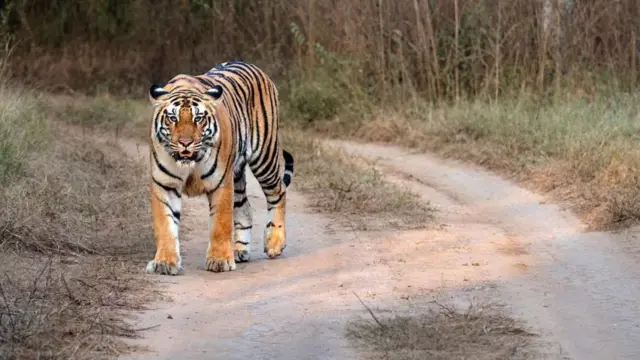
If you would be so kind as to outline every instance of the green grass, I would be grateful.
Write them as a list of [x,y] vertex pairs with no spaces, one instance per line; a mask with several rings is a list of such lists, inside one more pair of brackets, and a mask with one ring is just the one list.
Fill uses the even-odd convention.
[[44,113],[42,113],[42,104],[39,98],[27,91],[18,88],[10,89],[5,86],[0,86],[0,93],[0,139],[0,181],[5,182],[10,177],[24,175],[25,165],[33,156],[41,151],[49,141],[48,125],[44,120]]

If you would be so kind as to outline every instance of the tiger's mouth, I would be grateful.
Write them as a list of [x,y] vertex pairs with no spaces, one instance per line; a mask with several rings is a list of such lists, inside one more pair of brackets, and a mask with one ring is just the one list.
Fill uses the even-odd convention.
[[175,161],[184,164],[188,164],[196,161],[197,157],[197,152],[192,152],[187,150],[183,150],[179,152],[173,152],[173,157]]

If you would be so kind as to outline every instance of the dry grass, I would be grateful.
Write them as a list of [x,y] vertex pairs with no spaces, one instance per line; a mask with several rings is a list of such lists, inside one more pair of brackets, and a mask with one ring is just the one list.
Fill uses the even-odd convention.
[[4,359],[33,359],[37,358],[54,359],[100,359],[113,358],[129,349],[122,339],[138,337],[138,331],[124,321],[130,311],[143,309],[152,293],[139,278],[139,269],[128,264],[101,257],[61,258],[29,255],[23,252],[11,253],[1,254],[3,275],[0,284],[0,356]]
[[347,337],[353,345],[363,350],[369,359],[401,360],[419,359],[438,360],[456,360],[537,359],[541,358],[532,348],[531,340],[534,335],[523,329],[517,321],[504,315],[497,309],[490,305],[472,305],[464,311],[441,305],[426,310],[418,315],[404,316],[399,315],[374,321],[370,318],[351,321],[347,327]]
[[384,181],[380,173],[372,167],[364,168],[356,161],[342,151],[327,146],[307,132],[291,130],[283,132],[282,140],[284,145],[295,157],[296,164],[294,179],[295,188],[308,193],[312,196],[312,205],[315,209],[347,219],[359,229],[372,229],[379,226],[397,228],[420,228],[428,225],[432,218],[432,208],[420,200],[416,194]]
[[140,274],[141,265],[152,253],[153,242],[144,181],[139,175],[142,164],[130,160],[118,147],[99,136],[84,135],[67,127],[59,127],[39,117],[45,104],[43,100],[28,92],[2,86],[0,92],[0,131],[3,135],[2,148],[11,150],[1,152],[0,171],[3,186],[0,195],[0,273],[0,357],[4,359],[85,359],[112,358],[128,348],[121,338],[135,336],[137,332],[122,321],[128,311],[139,309],[152,297],[148,282]]
[[[139,176],[139,164],[127,159],[115,144],[60,130],[52,130],[60,140],[50,144],[45,153],[30,160],[26,165],[26,175],[14,181],[4,188],[0,195],[1,202],[16,205],[0,208],[0,244],[4,249],[29,250],[45,254],[56,253],[70,255],[82,254],[123,255],[141,252],[148,244],[150,229],[144,179]],[[62,140],[65,135],[69,137],[69,141]]]
[[111,133],[115,136],[136,137],[147,136],[152,113],[151,105],[148,101],[126,98],[115,98],[106,94],[94,96],[77,95],[73,96],[59,95],[49,95],[42,98],[41,103],[49,115],[68,124],[105,131],[107,133]]
[[526,95],[516,99],[495,104],[481,101],[465,102],[442,106],[432,106],[417,102],[401,110],[381,109],[368,118],[341,120],[339,115],[334,120],[314,123],[315,132],[328,136],[395,144],[435,152],[443,156],[471,161],[515,179],[536,190],[550,195],[555,199],[568,202],[596,229],[614,228],[640,222],[640,208],[637,200],[640,193],[640,151],[637,147],[640,113],[635,96],[620,94],[614,97],[597,99],[593,101],[572,97],[556,102],[543,102]]

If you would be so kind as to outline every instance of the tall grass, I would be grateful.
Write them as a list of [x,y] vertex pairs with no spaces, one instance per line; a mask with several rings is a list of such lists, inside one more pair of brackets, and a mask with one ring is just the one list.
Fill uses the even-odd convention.
[[17,88],[10,89],[7,85],[0,83],[0,181],[5,182],[9,176],[24,175],[25,164],[37,154],[49,140],[48,131],[48,125],[44,120],[39,99],[33,93]]
[[542,95],[565,88],[588,93],[606,90],[634,90],[638,82],[638,36],[640,29],[640,6],[636,0],[605,0],[404,0],[400,1],[360,0],[354,2],[277,0],[273,1],[246,1],[189,0],[171,1],[131,0],[118,1],[6,0],[0,19],[4,32],[11,35],[17,45],[12,67],[15,76],[54,90],[101,92],[107,89],[117,94],[143,96],[150,83],[164,81],[179,72],[202,72],[219,62],[234,58],[241,58],[257,62],[279,78],[291,77],[293,72],[308,72],[320,65],[334,64],[335,79],[345,78],[377,99],[406,98],[416,94],[425,99],[434,100],[483,97],[495,100],[525,88]]

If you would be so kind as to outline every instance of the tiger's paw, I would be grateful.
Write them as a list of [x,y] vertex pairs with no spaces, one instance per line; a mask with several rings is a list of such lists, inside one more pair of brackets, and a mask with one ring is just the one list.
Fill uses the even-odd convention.
[[234,256],[235,262],[239,263],[246,262],[250,261],[250,254],[249,250],[245,249],[235,249],[234,252]]
[[234,243],[234,258],[237,263],[247,262],[250,260],[251,240],[251,230],[246,228],[242,229],[236,229],[234,235],[235,242]]
[[229,259],[225,259],[207,258],[205,265],[205,270],[215,272],[222,272],[233,271],[237,268],[233,258]]
[[276,227],[273,223],[269,223],[265,229],[264,242],[264,253],[266,253],[271,260],[281,255],[286,246],[285,235],[283,226]]
[[163,260],[159,260],[153,259],[155,260],[149,261],[146,267],[146,272],[151,274],[168,275],[178,275],[182,273],[182,270],[180,266],[177,261]]

